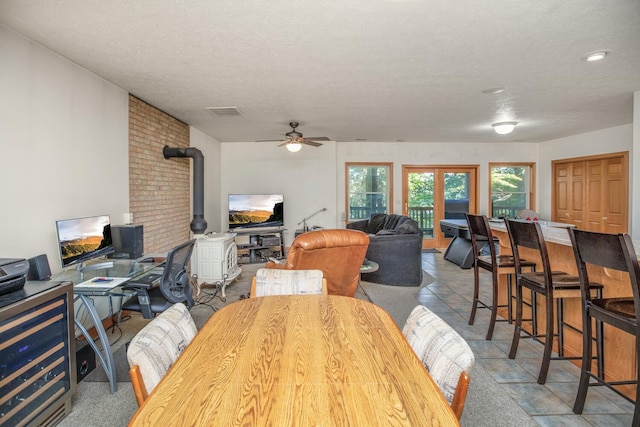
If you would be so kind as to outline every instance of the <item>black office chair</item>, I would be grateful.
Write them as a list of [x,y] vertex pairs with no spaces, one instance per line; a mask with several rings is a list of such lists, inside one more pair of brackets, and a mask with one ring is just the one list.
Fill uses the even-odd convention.
[[168,252],[162,276],[158,285],[154,287],[147,283],[138,283],[134,280],[126,284],[123,288],[136,290],[137,294],[122,305],[122,310],[127,310],[141,312],[144,318],[153,318],[155,314],[163,312],[176,303],[183,302],[189,309],[193,306],[194,302],[187,269],[195,243],[195,239],[174,247]]
[[[590,343],[593,336],[592,319],[596,319],[596,334],[602,334],[603,322],[634,336],[636,363],[640,362],[640,326],[637,315],[640,311],[640,268],[632,240],[628,234],[608,234],[570,229],[569,234],[572,242],[582,288],[582,303],[584,330],[583,343],[583,354],[579,387],[573,410],[577,414],[582,414],[589,386],[606,386],[635,404],[632,426],[640,426],[640,370],[635,369],[635,378],[619,381],[605,381],[603,367],[599,365],[597,375],[592,368],[593,352]],[[619,283],[632,297],[625,297],[594,298],[585,290],[592,285],[588,272],[593,266],[605,269],[604,274],[612,274],[607,269],[621,272]],[[635,399],[630,398],[615,386],[630,384],[635,384]],[[621,288],[614,291],[620,292]]]

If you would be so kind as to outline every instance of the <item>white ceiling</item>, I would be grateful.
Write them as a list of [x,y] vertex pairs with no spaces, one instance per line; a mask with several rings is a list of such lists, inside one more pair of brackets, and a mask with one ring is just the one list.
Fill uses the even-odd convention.
[[[337,0],[267,1],[245,0],[0,0],[0,22],[115,84],[147,102],[223,142],[277,139],[289,130],[289,121],[300,121],[299,131],[306,136],[326,136],[335,141],[479,141],[543,141],[632,122],[633,91],[640,91],[640,0]],[[489,124],[513,120],[520,123],[511,135],[495,135]],[[214,117],[204,108],[234,106],[242,112],[241,117]],[[604,49],[611,52],[605,61],[590,64],[580,58],[587,53]],[[489,96],[481,91],[504,86],[504,93]]]

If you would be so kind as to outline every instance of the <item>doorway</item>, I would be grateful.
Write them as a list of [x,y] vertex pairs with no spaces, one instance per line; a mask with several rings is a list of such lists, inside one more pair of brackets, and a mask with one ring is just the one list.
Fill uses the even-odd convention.
[[411,166],[403,165],[402,182],[403,201],[402,199],[403,214],[415,220],[423,232],[423,249],[434,248],[445,248],[451,239],[445,237],[439,225],[441,219],[465,219],[465,212],[475,213],[477,209],[477,182],[478,166],[459,165],[445,166]]

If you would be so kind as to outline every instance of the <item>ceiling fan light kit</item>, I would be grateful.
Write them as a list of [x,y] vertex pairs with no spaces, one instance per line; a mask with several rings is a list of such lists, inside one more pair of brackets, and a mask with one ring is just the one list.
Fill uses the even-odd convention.
[[[330,139],[326,137],[304,137],[302,133],[295,130],[299,126],[299,122],[290,122],[289,124],[291,127],[293,129],[285,134],[286,139],[282,141],[278,146],[285,146],[291,152],[297,152],[301,150],[302,145],[307,145],[315,147],[319,147],[323,145],[316,141],[329,141]],[[271,141],[280,141],[278,140],[261,140],[258,142]]]
[[286,144],[286,146],[287,150],[291,152],[297,152],[301,150],[302,146],[302,144],[295,142],[290,142]]

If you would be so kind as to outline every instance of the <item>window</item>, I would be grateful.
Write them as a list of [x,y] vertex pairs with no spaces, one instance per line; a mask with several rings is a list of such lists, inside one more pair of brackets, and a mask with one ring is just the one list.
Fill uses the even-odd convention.
[[392,164],[388,163],[346,163],[346,177],[347,199],[346,207],[347,211],[347,221],[352,221],[364,219],[368,219],[373,213],[390,213],[390,202],[392,199]]
[[515,218],[518,211],[522,209],[530,209],[535,210],[534,173],[535,169],[534,164],[528,163],[498,164],[496,163],[489,163],[490,175],[490,211],[491,217],[506,217]]

